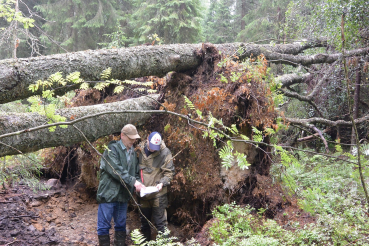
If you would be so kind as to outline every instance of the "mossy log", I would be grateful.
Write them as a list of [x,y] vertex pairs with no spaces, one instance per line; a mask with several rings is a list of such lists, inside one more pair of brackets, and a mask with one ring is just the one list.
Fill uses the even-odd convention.
[[[60,146],[68,146],[85,141],[84,137],[75,127],[71,126],[64,128],[58,126],[53,133],[47,128],[34,131],[28,131],[33,128],[43,126],[49,121],[46,117],[37,113],[0,113],[0,156],[10,155],[35,151],[44,148]],[[85,136],[90,141],[94,141],[101,137],[114,133],[119,133],[124,125],[130,123],[137,126],[144,124],[146,120],[150,118],[151,113],[140,113],[140,111],[157,109],[158,104],[153,100],[146,96],[142,97],[118,102],[71,108],[67,108],[57,111],[57,114],[66,117],[67,121],[77,120],[83,117],[109,112],[114,112],[130,110],[136,110],[138,113],[125,113],[105,114],[98,116],[85,119],[74,124]],[[10,133],[20,131],[19,134],[4,137],[4,134]],[[157,99],[158,95],[149,96]]]
[[[8,59],[0,61],[0,103],[5,103],[26,98],[36,94],[40,95],[42,91],[33,92],[28,89],[29,85],[34,83],[39,80],[45,80],[51,75],[61,71],[65,75],[78,71],[85,81],[97,81],[101,80],[100,75],[102,71],[108,68],[112,68],[112,78],[122,80],[147,76],[163,76],[171,71],[182,72],[195,69],[202,63],[202,52],[207,52],[201,49],[204,44],[174,44],[172,45],[148,46],[139,46],[128,48],[114,49],[91,50],[76,52],[37,57],[17,59]],[[219,44],[214,46],[224,55],[230,55],[241,59],[253,56],[253,57],[264,54],[267,59],[289,64],[292,62],[297,63],[302,61],[306,65],[316,62],[320,63],[337,59],[337,57],[300,56],[294,57],[305,50],[314,47],[320,47],[326,45],[326,41],[317,41],[310,42],[278,45],[263,45],[243,43],[237,43]],[[75,84],[55,90],[55,94],[64,94],[66,91],[76,89]]]

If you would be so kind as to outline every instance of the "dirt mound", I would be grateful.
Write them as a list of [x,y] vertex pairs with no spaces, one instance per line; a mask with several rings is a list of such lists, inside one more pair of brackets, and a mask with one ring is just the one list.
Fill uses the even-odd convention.
[[1,215],[0,220],[0,245],[54,245],[52,244],[59,245],[62,239],[58,234],[55,228],[46,229],[40,224],[38,222],[42,213],[39,209],[30,209],[32,206],[36,207],[42,203],[39,199],[42,197],[46,197],[46,194],[39,197],[34,195],[30,190],[22,186],[18,186],[6,192],[1,193],[0,198],[0,205],[1,203],[0,212]]
[[[60,188],[43,191],[34,192],[28,187],[21,185],[17,185],[10,189],[0,191],[0,245],[54,245],[69,246],[73,245],[94,246],[98,245],[97,230],[97,217],[98,205],[95,198],[95,194],[87,189],[85,185],[81,184],[71,186],[61,185]],[[130,231],[140,228],[140,221],[137,210],[130,203],[127,218],[127,245],[131,245]],[[168,226],[171,232],[171,236],[176,236],[180,241],[184,236],[180,228],[170,223]],[[114,229],[110,230],[111,241],[113,241],[114,234]],[[151,238],[155,238],[154,232]]]

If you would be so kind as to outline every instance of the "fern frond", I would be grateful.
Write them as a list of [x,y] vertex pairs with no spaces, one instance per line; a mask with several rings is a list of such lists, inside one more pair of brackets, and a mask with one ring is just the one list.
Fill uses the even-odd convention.
[[50,90],[46,90],[42,92],[42,97],[45,98],[49,98],[49,100],[52,96],[53,98],[54,93],[55,92]]
[[148,82],[140,83],[140,85],[150,87],[153,85],[153,82],[149,82],[151,81]]
[[139,85],[142,83],[132,80],[125,80],[121,82],[124,83],[134,85]]
[[124,86],[118,86],[114,88],[114,93],[118,94],[124,91]]
[[231,129],[232,134],[238,134],[238,130],[236,124],[232,124]]
[[80,86],[80,89],[85,90],[87,90],[89,88],[89,84],[84,82],[84,84],[83,82]]
[[82,83],[83,81],[80,77],[80,72],[74,72],[70,74],[66,77],[66,80],[75,84]]
[[49,81],[53,84],[60,83],[64,83],[64,79],[61,72],[58,72],[49,76],[48,81]]
[[110,67],[106,69],[100,74],[102,75],[100,75],[102,80],[108,80],[111,75],[112,70]]
[[257,128],[253,126],[252,129],[253,133],[254,131],[253,140],[257,142],[262,142],[263,140],[262,131],[258,130]]
[[38,89],[38,84],[32,84],[30,85],[29,86],[29,90],[33,92],[37,91]]
[[184,95],[183,97],[184,97],[185,102],[189,108],[195,110],[195,106],[193,104],[187,97],[187,96]]
[[361,144],[361,149],[363,154],[367,156],[369,156],[369,144],[363,144],[362,146]]
[[237,152],[236,151],[235,157],[236,155],[238,166],[239,166],[241,170],[248,169],[248,165],[249,167],[250,165],[247,161],[247,156],[244,154]]
[[147,244],[144,237],[139,230],[140,229],[136,229],[134,230],[133,230],[131,234],[131,238],[134,244],[135,245],[146,246]]
[[200,110],[196,109],[196,112],[200,119],[203,119],[202,112]]
[[43,81],[39,80],[37,83],[38,85],[43,87],[43,88],[47,87],[45,88],[50,87],[53,85],[53,84],[54,83],[46,80],[47,81]]
[[271,135],[275,134],[275,130],[271,128],[267,128],[263,131],[267,134],[264,135]]
[[227,169],[231,167],[233,165],[234,157],[232,153],[232,150],[234,150],[227,145],[226,145],[219,151],[219,155],[222,161],[221,164]]
[[102,82],[101,83],[97,83],[94,87],[96,89],[100,91],[102,91],[102,90],[110,85],[110,83]]

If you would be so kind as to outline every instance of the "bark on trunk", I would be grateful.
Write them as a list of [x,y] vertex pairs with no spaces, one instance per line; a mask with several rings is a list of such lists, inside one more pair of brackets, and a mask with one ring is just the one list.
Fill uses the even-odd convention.
[[[64,146],[69,146],[86,140],[72,125],[67,128],[56,127],[55,132],[51,132],[46,128],[36,131],[27,132],[11,136],[0,138],[0,156],[19,154],[19,151],[26,153],[49,147]],[[121,113],[117,114],[108,114],[90,118],[78,122],[73,125],[82,131],[88,140],[93,141],[101,137],[114,133],[120,132],[122,127],[129,122],[137,126],[143,124],[152,115],[149,113]],[[56,113],[67,118],[67,121],[75,120],[90,115],[111,111],[115,112],[129,110],[136,110],[140,111],[147,110],[155,110],[159,105],[147,97],[139,97],[141,98],[129,99],[124,101],[97,105],[62,109]],[[0,113],[0,136],[7,133],[20,131],[43,125],[48,121],[45,116],[35,113]],[[150,95],[157,100],[158,95]]]
[[[353,114],[353,118],[355,121],[358,117],[359,106],[360,98],[360,90],[361,78],[361,74],[360,67],[359,67],[356,73],[356,80],[354,96]],[[355,131],[354,127],[352,127],[351,139],[351,143],[352,145],[356,144],[356,140]],[[352,146],[351,149],[352,151]]]
[[[29,85],[34,83],[39,80],[45,80],[51,75],[57,72],[61,72],[65,75],[77,71],[81,72],[81,77],[87,81],[99,81],[101,72],[109,67],[112,68],[112,78],[121,80],[135,78],[152,75],[158,76],[162,76],[171,71],[183,72],[194,69],[201,63],[201,58],[197,52],[202,46],[201,44],[178,44],[174,45],[150,46],[140,46],[123,49],[118,49],[92,50],[38,57],[18,59],[9,59],[0,61],[0,103],[4,103],[26,98],[36,94],[41,94],[41,90],[34,93],[28,89]],[[292,58],[306,49],[324,46],[325,41],[310,41],[303,44],[267,45],[261,45],[242,43],[232,43],[215,45],[224,55],[237,55],[242,58],[264,54],[267,59],[276,60],[283,63],[287,56]],[[69,90],[73,90],[77,86],[70,86],[55,91],[56,94],[61,94]],[[312,62],[317,58],[301,57]],[[237,52],[241,46],[244,52],[241,55]],[[298,58],[293,61],[297,62]]]

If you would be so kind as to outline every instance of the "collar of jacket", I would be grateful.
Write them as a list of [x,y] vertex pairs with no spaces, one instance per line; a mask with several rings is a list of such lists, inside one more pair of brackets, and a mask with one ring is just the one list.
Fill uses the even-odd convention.
[[127,149],[125,145],[123,144],[122,140],[117,141],[119,142],[119,144],[123,151],[126,150],[131,150],[132,151],[133,150],[133,146],[132,145],[131,149]]
[[147,144],[147,141],[144,141],[139,144],[139,148],[141,153],[145,160],[146,159],[154,158],[159,155],[162,150],[166,148],[166,146],[164,142],[164,141],[163,139],[160,147],[160,150],[158,151],[156,151],[147,157],[145,152],[144,149]]

